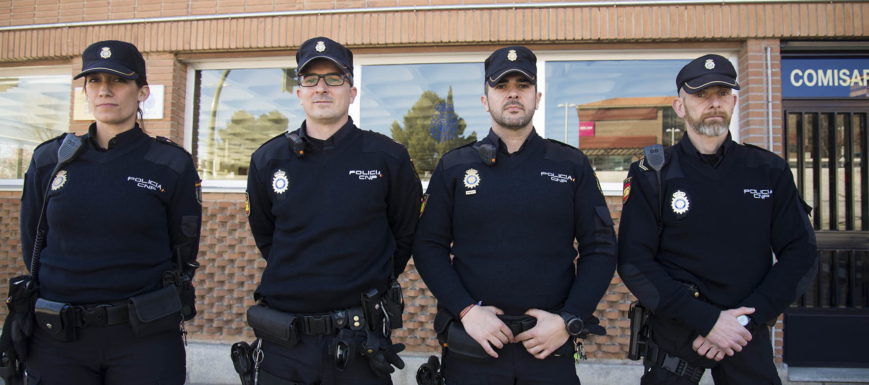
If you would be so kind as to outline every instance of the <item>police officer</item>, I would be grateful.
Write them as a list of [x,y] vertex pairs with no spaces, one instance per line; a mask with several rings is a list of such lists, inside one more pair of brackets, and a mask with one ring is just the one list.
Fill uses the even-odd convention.
[[119,41],[100,41],[89,46],[82,54],[82,70],[74,79],[84,78],[84,92],[95,119],[82,139],[83,152],[59,170],[55,169],[64,135],[37,146],[25,177],[21,205],[21,236],[25,262],[40,285],[35,309],[38,327],[32,332],[26,363],[29,384],[183,384],[186,376],[185,351],[182,339],[182,305],[179,297],[180,281],[192,278],[199,241],[201,214],[200,181],[190,154],[164,138],[151,138],[136,121],[140,103],[150,96],[144,59],[134,45]]
[[[583,323],[593,323],[592,314],[614,275],[616,260],[616,244],[612,218],[590,163],[581,150],[538,136],[531,121],[543,95],[537,91],[536,56],[526,47],[516,46],[495,50],[485,62],[485,91],[480,101],[491,116],[491,129],[484,139],[444,154],[433,174],[426,193],[427,199],[414,244],[415,265],[443,309],[436,316],[435,330],[447,329],[443,374],[446,384],[579,384],[574,365],[574,338],[584,331]],[[461,328],[473,339],[472,346],[486,353],[476,355],[460,342]],[[443,314],[449,314],[454,325],[442,327]]]
[[620,226],[619,275],[639,300],[653,311],[651,319],[651,341],[645,353],[643,384],[697,383],[706,368],[712,368],[712,376],[717,384],[781,384],[775,366],[767,323],[775,320],[807,287],[816,272],[816,242],[808,217],[809,208],[800,198],[787,162],[774,154],[752,145],[739,145],[732,140],[728,129],[737,98],[733,91],[739,89],[734,68],[728,60],[718,55],[706,55],[692,61],[681,70],[676,80],[679,95],[673,102],[673,109],[685,122],[687,131],[680,142],[665,151],[665,162],[659,176],[651,159],[644,158],[633,164],[624,183],[624,205]]
[[[262,341],[263,360],[258,374],[259,384],[389,384],[393,365],[402,369],[403,363],[396,353],[404,348],[403,344],[390,344],[388,323],[401,319],[400,309],[384,316],[398,287],[394,279],[403,271],[409,259],[421,202],[421,185],[406,148],[386,136],[357,128],[347,113],[358,92],[353,85],[353,53],[332,39],[317,37],[304,42],[296,54],[299,87],[296,92],[307,116],[299,129],[276,137],[262,145],[252,156],[248,179],[249,221],[258,248],[268,262],[255,296],[262,302],[248,313],[248,321]],[[291,340],[269,337],[260,322],[282,316],[294,317]],[[288,326],[285,318],[275,324]]]

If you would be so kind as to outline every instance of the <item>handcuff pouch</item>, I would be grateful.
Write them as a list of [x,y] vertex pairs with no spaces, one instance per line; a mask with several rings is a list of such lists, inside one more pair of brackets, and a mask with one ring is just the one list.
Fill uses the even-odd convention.
[[143,337],[153,335],[173,329],[178,329],[182,321],[181,310],[181,303],[175,286],[166,286],[160,289],[138,296],[130,298],[128,302],[129,319],[131,328],[134,334],[139,337]]
[[74,309],[70,304],[57,302],[39,298],[34,305],[34,311],[36,320],[39,327],[57,341],[66,342],[71,342],[75,340],[76,336],[75,313]]

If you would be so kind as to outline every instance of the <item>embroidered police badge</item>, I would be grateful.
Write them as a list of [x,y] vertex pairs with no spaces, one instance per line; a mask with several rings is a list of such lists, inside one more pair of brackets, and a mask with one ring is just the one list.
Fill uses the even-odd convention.
[[51,189],[52,191],[56,191],[63,187],[67,181],[68,179],[66,170],[61,170],[56,176],[52,182],[51,185]]
[[424,194],[421,199],[420,217],[421,217],[424,211],[426,203],[429,197],[429,194]]
[[324,52],[326,48],[325,45],[326,44],[322,41],[318,41],[316,44],[315,49],[317,52]]
[[517,59],[517,55],[516,50],[509,50],[507,55],[507,59],[510,61],[516,61]]
[[707,70],[711,70],[715,68],[715,64],[713,60],[711,59],[707,59],[704,65],[704,66]]
[[480,177],[476,169],[468,169],[463,179],[463,183],[465,187],[471,189],[475,188],[479,185],[480,181]]
[[245,213],[248,218],[250,214],[250,207],[249,196],[248,192],[245,192]]
[[679,190],[673,193],[671,203],[671,207],[676,214],[683,214],[687,212],[689,208],[690,204],[686,193]]
[[202,194],[201,181],[199,181],[195,183],[196,197],[197,201],[201,206],[202,204]]
[[624,180],[623,185],[623,204],[625,204],[630,196],[631,182],[632,177],[628,177]]
[[282,194],[287,191],[288,187],[288,178],[285,172],[279,169],[274,175],[273,179],[272,184],[274,191],[278,194]]
[[111,57],[112,53],[110,49],[110,47],[102,47],[100,54],[100,57],[104,59],[107,59]]

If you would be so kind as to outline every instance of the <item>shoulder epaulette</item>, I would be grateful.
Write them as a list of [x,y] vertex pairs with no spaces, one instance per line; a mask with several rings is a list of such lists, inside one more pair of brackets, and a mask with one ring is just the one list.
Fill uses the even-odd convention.
[[770,153],[774,153],[765,148],[759,146],[754,144],[743,142],[743,145],[746,147],[764,151]]
[[42,147],[46,145],[57,141],[61,141],[65,137],[67,133],[63,133],[40,144],[36,147],[34,148],[34,152],[35,151]]
[[373,134],[376,134],[383,137],[385,139],[387,139],[403,148],[406,148],[406,146],[400,142],[391,137],[376,131],[370,130],[365,130]]
[[448,169],[458,164],[469,163],[482,163],[478,154],[476,151],[470,152],[465,151],[465,152],[459,151],[463,149],[474,146],[478,142],[472,141],[448,151],[440,158],[443,163],[444,169]]
[[285,132],[281,132],[281,133],[271,138],[259,146],[257,149],[264,147],[267,144],[271,142],[280,138],[285,138],[287,134],[286,130]]
[[157,136],[156,139],[158,143],[170,145],[179,149],[180,149],[186,153],[187,155],[192,157],[192,155],[182,146],[165,137],[159,136]]
[[554,139],[548,138],[546,138],[547,141],[566,147],[576,150],[580,150],[576,147],[571,145]]

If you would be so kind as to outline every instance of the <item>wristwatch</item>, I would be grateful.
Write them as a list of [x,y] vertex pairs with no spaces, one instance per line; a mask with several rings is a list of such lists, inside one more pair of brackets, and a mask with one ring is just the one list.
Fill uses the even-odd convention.
[[566,330],[571,336],[575,337],[579,336],[584,328],[584,322],[578,317],[572,314],[565,312],[563,312],[560,314],[565,323]]

